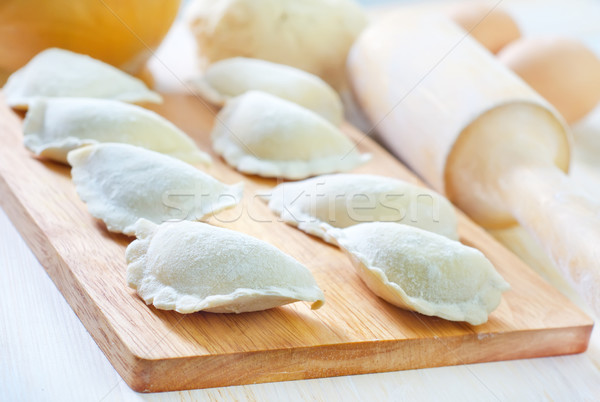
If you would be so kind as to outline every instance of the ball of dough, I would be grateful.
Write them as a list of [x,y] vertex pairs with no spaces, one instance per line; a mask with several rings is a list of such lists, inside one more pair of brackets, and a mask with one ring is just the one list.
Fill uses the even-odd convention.
[[342,87],[345,80],[345,65],[348,51],[355,39],[366,24],[366,18],[361,8],[351,0],[197,0],[188,9],[187,16],[190,27],[197,41],[200,60],[202,67],[219,60],[240,56],[262,59],[295,67],[319,76],[336,88]]

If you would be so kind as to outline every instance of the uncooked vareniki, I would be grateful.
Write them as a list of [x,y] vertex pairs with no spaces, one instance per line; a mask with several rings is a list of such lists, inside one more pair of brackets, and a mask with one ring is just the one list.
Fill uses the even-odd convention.
[[130,143],[175,157],[190,163],[210,163],[210,156],[198,149],[193,140],[171,123],[159,115],[141,107],[111,100],[87,98],[37,98],[30,103],[29,110],[24,121],[24,142],[27,148],[36,154],[66,164],[66,156],[69,151],[84,145],[106,142]]
[[250,91],[229,101],[219,113],[212,132],[213,148],[218,154],[222,155],[227,163],[246,174],[254,174],[266,177],[277,177],[291,179],[300,179],[315,175],[349,170],[369,160],[370,155],[360,155],[353,142],[327,120],[307,109],[291,102],[260,91]]
[[319,176],[301,181],[283,183],[275,187],[269,196],[269,207],[286,222],[310,234],[324,238],[325,230],[323,223],[336,227],[342,228],[361,223],[379,221],[390,221],[409,225],[440,234],[452,239],[458,239],[457,226],[457,218],[453,207],[443,196],[431,190],[404,181],[382,176],[361,174],[337,174]]
[[313,111],[328,120],[334,125],[339,126],[343,120],[343,107],[339,95],[326,83],[318,77],[307,72],[289,66],[252,58],[237,57],[216,62],[209,66],[201,77],[192,81],[192,84],[203,97],[215,104],[221,106],[228,100],[251,90],[260,90],[293,102]]
[[357,224],[344,229],[330,229],[327,234],[347,253],[361,278],[374,293],[385,300],[400,307],[427,315],[436,316],[455,321],[465,321],[475,326],[486,322],[489,314],[500,304],[502,292],[508,290],[509,286],[497,272],[492,264],[480,251],[439,235],[406,225],[383,222]]
[[8,105],[14,108],[26,110],[32,99],[36,97],[86,97],[112,99],[132,103],[150,102],[159,104],[162,100],[160,95],[148,89],[142,81],[129,75],[114,67],[88,56],[57,48],[51,48],[41,52],[34,57],[23,67],[10,76],[3,90]]
[[242,184],[229,186],[186,163],[172,157],[142,148],[126,144],[104,143],[84,147],[70,152],[67,157],[72,167],[71,175],[80,198],[87,203],[89,212],[95,217],[104,221],[109,231],[120,232],[129,235],[134,233],[134,224],[140,218],[145,218],[156,223],[161,223],[168,220],[200,220],[223,209],[235,206],[240,201],[242,194]]
[[187,313],[202,311],[221,313],[237,313],[263,310],[297,301],[313,302],[312,308],[317,309],[324,304],[324,296],[308,269],[291,257],[269,244],[248,235],[198,222],[169,222],[157,225],[143,219],[135,224],[136,240],[129,245],[126,252],[127,268],[127,282],[147,304],[153,304],[156,308]]

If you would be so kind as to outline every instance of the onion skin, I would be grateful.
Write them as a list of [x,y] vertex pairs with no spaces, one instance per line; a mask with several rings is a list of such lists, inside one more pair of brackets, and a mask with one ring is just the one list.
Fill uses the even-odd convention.
[[146,62],[168,31],[178,12],[181,0],[1,0],[0,5],[0,82],[10,74],[27,63],[35,55],[48,47],[57,47],[88,55],[113,65],[131,74],[136,74],[142,70]]

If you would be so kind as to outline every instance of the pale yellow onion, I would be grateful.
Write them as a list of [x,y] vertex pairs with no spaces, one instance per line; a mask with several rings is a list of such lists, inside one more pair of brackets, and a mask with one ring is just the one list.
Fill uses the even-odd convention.
[[4,82],[9,74],[26,64],[36,54],[49,47],[58,47],[89,55],[120,68],[129,73],[136,74],[141,72],[153,49],[157,48],[176,17],[181,0],[1,0],[0,5],[0,83]]

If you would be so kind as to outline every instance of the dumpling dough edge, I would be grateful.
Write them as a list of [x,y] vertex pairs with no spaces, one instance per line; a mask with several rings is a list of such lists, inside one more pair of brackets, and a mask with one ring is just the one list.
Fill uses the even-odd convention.
[[[58,48],[48,48],[37,54],[25,65],[10,75],[7,81],[2,89],[4,94],[7,105],[16,110],[28,110],[30,101],[38,96],[32,96],[22,95],[22,82],[25,78],[28,65],[41,54],[48,51],[55,52],[63,52],[73,56],[85,57],[106,67],[111,71],[127,76],[133,82],[143,89],[139,92],[124,92],[115,97],[100,99],[112,99],[128,103],[152,103],[159,104],[163,103],[163,97],[158,93],[149,89],[143,81],[111,65],[86,55]],[[16,89],[17,95],[10,93]]]
[[[49,98],[39,97],[34,99],[30,102],[29,109],[23,123],[23,127],[24,135],[23,139],[25,147],[32,151],[37,156],[45,158],[62,163],[68,164],[67,155],[70,151],[89,145],[99,144],[100,141],[88,138],[70,137],[55,139],[49,142],[45,142],[41,135],[46,117],[47,102],[53,99],[66,99],[64,98]],[[181,151],[169,153],[162,153],[176,158],[192,164],[203,164],[208,166],[212,164],[212,159],[210,155],[199,148],[188,135],[183,132],[179,134],[189,140],[191,145],[189,151]],[[142,109],[141,107],[136,105],[122,103],[128,106]],[[158,114],[159,118],[164,119],[167,124],[173,124]],[[143,109],[144,113],[156,113],[146,109]],[[113,101],[108,99],[102,99],[98,98],[98,100],[105,101]],[[66,98],[75,101],[79,98]],[[176,132],[180,131],[175,125]],[[120,103],[118,100],[113,102]],[[138,145],[130,143],[132,145]]]
[[[308,72],[289,65],[272,62],[267,60],[238,56],[217,61],[209,65],[204,74],[194,79],[190,83],[196,92],[202,97],[211,103],[219,107],[223,107],[227,101],[250,90],[260,90],[298,104],[307,108],[322,116],[337,127],[341,125],[344,119],[344,110],[342,101],[338,93],[328,84],[319,77]],[[230,73],[237,68],[242,69],[245,65],[249,67],[249,77],[246,83],[256,83],[252,74],[258,73],[258,85],[236,95],[223,94],[213,84],[213,80],[221,78],[226,75],[220,69]],[[302,85],[309,88],[315,92],[319,92],[319,97],[308,97],[305,91],[274,91],[260,86],[262,76],[269,74],[279,74],[293,81],[295,85]],[[317,98],[320,98],[320,102],[315,104]],[[326,108],[321,105],[326,104]]]
[[[80,198],[87,206],[88,210],[91,215],[105,223],[107,230],[111,232],[120,233],[130,236],[134,235],[135,229],[135,222],[123,228],[118,219],[106,219],[107,212],[105,212],[107,207],[106,203],[98,199],[93,192],[85,183],[87,175],[83,177],[77,177],[73,173],[73,169],[78,168],[75,166],[86,158],[93,152],[94,144],[90,146],[86,146],[70,151],[67,156],[69,164],[73,166],[71,174],[73,183]],[[210,214],[218,212],[237,205],[243,196],[244,182],[231,185],[224,184],[235,196],[233,201],[230,197],[221,197],[223,201],[220,203],[214,204]],[[114,212],[120,215],[123,212]],[[151,153],[156,151],[147,150]],[[164,155],[166,158],[171,156]],[[110,143],[101,143],[104,144],[112,144]],[[172,158],[178,161],[178,159]]]
[[[285,196],[285,190],[287,186],[293,189],[297,186],[302,185],[303,181],[297,182],[286,182],[279,184],[273,188],[267,193],[258,194],[259,198],[266,202],[269,208],[280,217],[282,221],[304,232],[322,239],[332,244],[337,245],[337,241],[331,236],[327,236],[327,231],[335,227],[326,222],[321,221],[317,218],[304,211],[296,205],[289,205],[284,202]],[[351,180],[354,176],[363,179],[372,178],[375,182],[382,179],[390,183],[397,182],[398,185],[406,186],[406,190],[415,190],[427,192],[439,197],[440,204],[446,204],[443,208],[451,212],[453,216],[451,223],[452,228],[449,227],[444,233],[434,232],[445,236],[452,240],[458,241],[459,237],[457,227],[457,218],[452,204],[443,196],[425,187],[418,186],[400,179],[383,176],[367,174],[340,173],[342,174],[321,175],[306,180],[306,182],[318,179],[326,180],[330,178],[335,180],[336,176],[345,178]],[[299,196],[308,193],[305,191],[291,194]],[[401,222],[396,222],[399,224],[406,224]],[[417,227],[416,225],[409,225]]]
[[342,134],[345,141],[353,146],[347,155],[333,155],[325,157],[311,159],[310,161],[293,160],[289,161],[265,159],[259,158],[247,152],[235,140],[241,141],[231,131],[228,124],[230,116],[234,116],[241,101],[247,101],[250,95],[266,96],[291,105],[295,108],[301,108],[316,118],[321,119],[337,131],[340,130],[318,114],[312,111],[292,102],[261,91],[249,91],[244,94],[231,99],[219,113],[211,135],[214,151],[223,157],[228,164],[244,174],[251,174],[263,177],[278,177],[293,180],[297,180],[319,175],[351,170],[371,160],[372,155],[368,153],[363,154],[358,152],[356,145],[350,138]]
[[[324,296],[320,289],[316,288],[320,293],[311,300],[307,300],[292,289],[270,288],[258,290],[244,288],[240,288],[227,295],[214,295],[201,299],[190,295],[186,295],[176,302],[178,292],[169,286],[164,285],[160,291],[143,296],[138,294],[148,305],[153,304],[157,309],[172,310],[185,314],[201,311],[216,313],[238,313],[264,310],[297,301],[312,301],[311,309],[316,310],[324,305]],[[126,260],[128,264],[126,279],[129,286],[137,291],[139,285],[145,278],[146,262],[145,258],[153,236],[159,226],[143,218],[138,220],[134,226],[136,238],[126,249]],[[248,310],[244,309],[245,302],[257,296],[268,296],[262,305],[254,305],[254,309]],[[237,301],[232,306],[231,301]]]
[[[455,304],[441,303],[436,303],[420,298],[410,296],[397,284],[389,280],[384,270],[371,264],[368,257],[358,252],[351,252],[347,247],[343,230],[324,224],[323,229],[327,231],[326,235],[330,243],[338,245],[351,261],[357,270],[359,276],[373,293],[392,304],[405,309],[418,312],[425,315],[436,316],[452,321],[465,321],[473,325],[479,325],[487,322],[489,314],[497,308],[501,301],[501,293],[510,290],[510,286],[494,268],[492,276],[478,291],[476,296],[468,301]],[[490,312],[484,311],[481,305],[465,310],[464,307],[468,307],[475,301],[480,300]],[[442,238],[448,241],[454,241],[434,233],[411,227],[418,231]],[[490,305],[490,291],[498,293],[497,301]],[[485,257],[479,250],[469,247],[473,250]],[[489,296],[487,300],[481,296]]]

